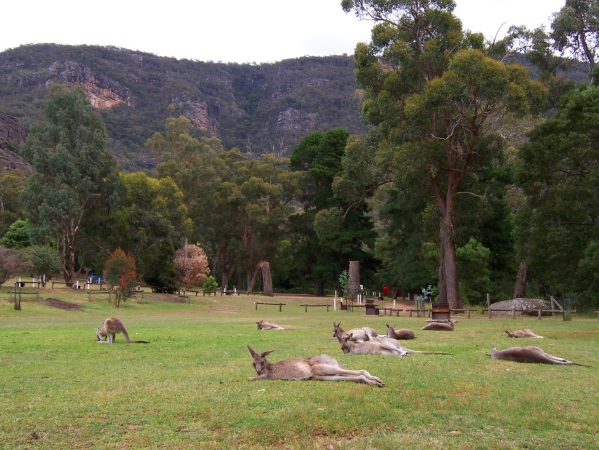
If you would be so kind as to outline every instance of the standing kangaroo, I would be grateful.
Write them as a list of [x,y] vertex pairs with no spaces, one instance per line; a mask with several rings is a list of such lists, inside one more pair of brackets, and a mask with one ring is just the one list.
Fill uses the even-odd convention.
[[413,331],[409,329],[405,329],[395,330],[395,324],[392,326],[386,324],[387,329],[386,334],[387,338],[391,338],[401,340],[407,340],[416,339]]
[[262,321],[256,322],[257,326],[257,329],[262,330],[283,330],[285,329],[281,327],[274,323],[268,322],[264,322],[264,320],[260,320]]
[[439,322],[431,322],[424,327],[420,329],[422,330],[445,331],[453,331],[454,329],[454,322],[458,322],[453,320],[449,320],[449,323]]
[[330,381],[350,381],[383,387],[384,383],[377,377],[370,375],[366,370],[350,370],[341,365],[333,358],[325,354],[304,358],[295,358],[281,361],[271,364],[265,357],[274,350],[259,353],[255,352],[248,344],[248,348],[253,358],[253,365],[258,376],[248,378],[249,381],[260,380],[307,380]]
[[542,349],[533,346],[523,347],[512,347],[501,351],[496,349],[495,344],[493,344],[493,348],[491,353],[485,354],[493,359],[529,363],[539,363],[565,365],[576,365],[590,367],[583,364],[579,364],[565,359],[547,354]]
[[357,328],[351,329],[346,332],[341,327],[341,322],[337,324],[333,322],[334,329],[333,338],[338,338],[348,335],[352,335],[351,340],[357,342],[361,342],[379,339],[383,338],[372,328],[368,327]]
[[338,338],[341,345],[341,348],[344,354],[365,354],[374,355],[397,356],[403,357],[403,356],[415,354],[426,354],[449,355],[449,353],[418,351],[411,350],[402,346],[398,340],[391,338],[385,338],[381,340],[369,341],[361,343],[356,343],[350,342],[351,336],[345,336],[341,338]]
[[512,332],[506,331],[505,331],[510,338],[522,338],[527,337],[540,339],[544,339],[544,337],[539,335],[537,335],[529,329],[524,329],[520,330],[517,330]]
[[127,343],[149,343],[149,341],[131,341],[124,325],[119,319],[115,318],[107,318],[99,331],[96,327],[95,332],[99,343],[114,343],[116,339],[116,333],[122,333]]

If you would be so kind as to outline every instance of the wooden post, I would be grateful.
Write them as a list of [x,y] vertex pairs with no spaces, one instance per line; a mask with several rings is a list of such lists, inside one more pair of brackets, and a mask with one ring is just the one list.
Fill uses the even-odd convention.
[[542,312],[541,308],[539,308],[538,311],[538,320],[541,320]]
[[515,307],[512,307],[512,317],[514,320],[516,316],[515,315]]

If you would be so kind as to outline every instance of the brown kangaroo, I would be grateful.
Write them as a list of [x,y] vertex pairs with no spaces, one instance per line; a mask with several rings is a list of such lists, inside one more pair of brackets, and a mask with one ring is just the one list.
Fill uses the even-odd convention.
[[99,343],[114,343],[116,339],[116,333],[122,333],[127,343],[143,343],[147,344],[150,341],[131,341],[124,325],[119,319],[115,318],[107,318],[99,331],[96,327],[95,332]]
[[529,329],[520,329],[522,330],[517,330],[512,332],[506,331],[505,331],[510,338],[523,338],[528,337],[533,338],[544,339],[544,337],[539,335],[537,335]]
[[422,330],[445,331],[453,331],[454,329],[454,322],[458,322],[453,320],[449,320],[449,323],[439,322],[431,322],[424,327],[420,329]]
[[501,351],[496,349],[495,344],[493,344],[493,348],[491,353],[486,354],[494,359],[528,363],[539,363],[565,365],[576,365],[590,367],[583,364],[579,364],[565,359],[547,354],[542,349],[533,346],[523,347],[512,347]]
[[339,338],[351,334],[352,336],[351,340],[357,342],[361,342],[378,339],[382,339],[374,329],[369,327],[357,328],[351,329],[346,332],[341,327],[341,322],[337,324],[333,321],[334,329],[333,338]]
[[386,334],[387,338],[392,338],[400,340],[407,340],[416,339],[413,331],[409,329],[405,329],[395,330],[395,324],[392,326],[386,324],[387,329]]
[[262,380],[308,380],[331,381],[350,381],[383,387],[385,383],[377,377],[370,375],[366,370],[350,370],[341,365],[333,358],[325,354],[304,358],[295,358],[276,362],[271,364],[265,357],[274,350],[259,353],[255,352],[248,344],[248,348],[253,358],[253,365],[258,376],[248,378],[249,381]]
[[367,354],[374,355],[397,356],[404,357],[402,356],[417,354],[440,355],[451,355],[448,353],[420,351],[414,351],[402,346],[398,340],[391,338],[384,338],[380,340],[368,341],[361,343],[356,343],[350,342],[351,336],[346,335],[345,337],[338,338],[343,352],[345,354]]
[[283,330],[285,329],[281,327],[274,323],[268,322],[264,322],[264,320],[260,320],[262,321],[256,322],[257,326],[257,329],[262,330]]

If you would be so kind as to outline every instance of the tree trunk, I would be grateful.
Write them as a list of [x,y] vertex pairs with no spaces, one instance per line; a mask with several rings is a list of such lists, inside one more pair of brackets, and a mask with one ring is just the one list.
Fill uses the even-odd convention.
[[519,265],[513,298],[526,298],[526,289],[527,269],[527,265],[525,261],[521,261]]
[[[452,208],[448,206],[442,211],[443,219],[441,226],[441,231],[440,235],[441,239],[441,257],[439,274],[440,276],[440,303],[448,303],[451,309],[461,309],[463,306],[458,281],[456,263],[456,255],[455,242],[453,238],[453,223],[450,211]],[[443,301],[443,288],[445,289],[446,301]]]
[[269,262],[265,261],[260,261],[259,266],[262,274],[263,288],[263,294],[267,296],[273,297],[274,293],[270,269]]
[[316,295],[319,296],[324,296],[324,283],[322,280],[318,280],[316,284]]
[[260,266],[261,263],[258,263],[253,271],[250,269],[247,270],[248,286],[247,292],[249,293],[253,293],[255,288],[255,287],[261,267]]
[[240,271],[236,271],[237,284],[236,288],[238,291],[242,290],[242,280],[241,273]]
[[349,261],[349,278],[348,287],[351,298],[355,298],[356,295],[361,292],[360,285],[360,280],[359,261]]

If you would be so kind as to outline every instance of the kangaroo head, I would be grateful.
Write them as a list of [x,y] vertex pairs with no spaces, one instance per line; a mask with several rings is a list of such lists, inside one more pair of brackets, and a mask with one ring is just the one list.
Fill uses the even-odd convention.
[[336,325],[334,321],[333,323],[334,329],[333,337],[337,337],[338,338],[343,332],[343,330],[341,328],[341,322],[340,322],[337,324]]
[[349,333],[348,335],[339,338],[339,341],[341,345],[341,348],[344,354],[347,354],[351,352],[351,345],[350,341],[352,337],[353,333]]
[[102,337],[99,330],[96,328],[94,328],[95,333],[99,342],[100,341],[102,340]]
[[248,345],[248,349],[253,357],[253,365],[258,375],[261,375],[266,367],[270,364],[269,363],[266,358],[266,356],[274,351],[274,350],[267,351],[260,354],[256,352]]
[[263,320],[262,320],[258,322],[256,322],[257,326],[257,330],[258,328],[259,330],[263,328],[262,327]]

